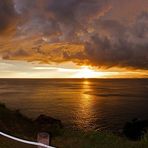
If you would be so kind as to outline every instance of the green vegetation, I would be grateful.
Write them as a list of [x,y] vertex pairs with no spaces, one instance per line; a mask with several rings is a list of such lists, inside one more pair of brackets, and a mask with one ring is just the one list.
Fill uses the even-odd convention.
[[[55,129],[55,133],[52,139],[52,145],[61,148],[147,148],[148,146],[148,135],[147,135],[140,141],[136,142],[130,141],[123,137],[120,137],[114,134],[107,132],[88,132],[88,133],[77,131],[73,131],[69,129]],[[31,140],[36,140],[37,128],[33,125],[33,121],[22,115],[17,111],[11,111],[4,106],[5,105],[0,105],[0,130],[19,137]],[[7,138],[0,137],[0,148],[37,148],[35,147],[26,145],[6,139]],[[52,129],[52,132],[54,132],[54,129]]]

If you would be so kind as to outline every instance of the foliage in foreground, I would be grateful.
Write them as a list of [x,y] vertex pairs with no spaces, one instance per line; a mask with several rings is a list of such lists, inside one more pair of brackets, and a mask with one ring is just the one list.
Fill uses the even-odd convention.
[[[90,133],[74,132],[66,130],[64,131],[63,129],[63,133],[59,136],[54,137],[52,140],[52,146],[54,146],[60,148],[147,148],[148,146],[148,135],[144,136],[146,137],[140,141],[136,142],[130,141],[124,138],[122,138],[110,133],[98,133],[92,132]],[[20,148],[18,147],[25,148],[35,148],[34,146],[30,146],[21,144],[4,138],[0,138],[0,148]]]

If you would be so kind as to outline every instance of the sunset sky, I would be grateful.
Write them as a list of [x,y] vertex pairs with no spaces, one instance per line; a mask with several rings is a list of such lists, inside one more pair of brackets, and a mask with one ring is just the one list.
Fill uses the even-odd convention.
[[148,0],[0,0],[0,78],[148,78]]

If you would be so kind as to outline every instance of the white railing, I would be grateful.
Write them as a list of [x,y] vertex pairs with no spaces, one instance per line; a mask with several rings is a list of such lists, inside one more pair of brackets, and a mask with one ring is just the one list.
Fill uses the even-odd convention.
[[13,140],[23,143],[32,145],[41,147],[46,148],[54,148],[56,147],[49,146],[42,143],[29,141],[18,138],[11,136],[2,132],[0,132],[0,135]]

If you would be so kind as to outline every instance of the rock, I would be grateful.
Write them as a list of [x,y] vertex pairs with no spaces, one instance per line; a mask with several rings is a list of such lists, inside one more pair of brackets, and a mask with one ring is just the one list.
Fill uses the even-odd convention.
[[37,117],[38,118],[34,121],[36,125],[37,124],[39,128],[40,126],[40,130],[41,128],[43,132],[43,128],[45,132],[46,129],[46,131],[52,128],[53,127],[58,128],[62,128],[63,126],[61,121],[57,119],[55,119],[51,117],[44,115],[39,115],[41,116]]
[[123,130],[123,134],[128,138],[132,140],[140,140],[144,135],[147,131],[148,125],[148,120],[144,120],[134,119],[130,122],[127,122],[124,127]]

